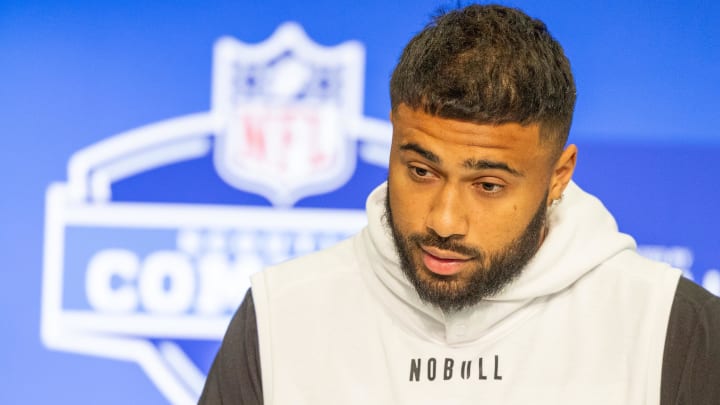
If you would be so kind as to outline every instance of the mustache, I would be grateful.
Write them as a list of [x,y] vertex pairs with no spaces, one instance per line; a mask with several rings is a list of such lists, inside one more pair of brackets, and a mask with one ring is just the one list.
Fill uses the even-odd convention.
[[412,243],[419,245],[433,247],[440,249],[457,253],[466,256],[477,258],[483,258],[483,252],[476,248],[464,245],[458,242],[452,237],[442,237],[436,234],[431,233],[425,234],[416,234],[408,235],[407,240]]

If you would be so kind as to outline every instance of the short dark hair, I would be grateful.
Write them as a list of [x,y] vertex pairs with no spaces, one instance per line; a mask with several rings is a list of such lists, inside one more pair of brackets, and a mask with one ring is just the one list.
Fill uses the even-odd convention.
[[407,44],[392,75],[390,86],[391,104],[394,112],[401,103],[415,110],[420,109],[430,115],[485,124],[499,124],[513,122],[523,125],[539,124],[542,142],[549,141],[561,148],[566,144],[572,118],[576,96],[575,86],[569,62],[557,40],[551,35],[542,21],[530,17],[520,10],[497,5],[472,5],[440,14]]

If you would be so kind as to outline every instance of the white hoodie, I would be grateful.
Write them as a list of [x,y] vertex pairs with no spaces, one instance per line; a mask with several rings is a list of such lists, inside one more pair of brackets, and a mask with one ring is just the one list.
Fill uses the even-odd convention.
[[373,191],[367,200],[368,226],[356,236],[327,250],[273,267],[255,275],[252,281],[260,350],[263,388],[265,404],[659,404],[664,343],[668,319],[680,271],[638,256],[633,239],[618,232],[615,221],[599,201],[571,183],[561,204],[549,210],[549,231],[535,257],[528,263],[522,274],[499,294],[462,311],[448,315],[421,300],[399,266],[390,231],[384,221],[385,184]]

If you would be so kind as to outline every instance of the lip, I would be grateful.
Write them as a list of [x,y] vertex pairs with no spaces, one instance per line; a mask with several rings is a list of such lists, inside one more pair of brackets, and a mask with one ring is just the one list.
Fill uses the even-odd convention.
[[421,246],[421,249],[426,253],[435,257],[436,258],[444,260],[453,260],[466,261],[471,259],[471,257],[452,251],[444,250],[440,249],[430,246]]
[[423,263],[428,270],[433,273],[444,276],[451,276],[456,274],[463,270],[465,264],[473,258],[458,253],[456,252],[443,250],[432,247],[421,246]]

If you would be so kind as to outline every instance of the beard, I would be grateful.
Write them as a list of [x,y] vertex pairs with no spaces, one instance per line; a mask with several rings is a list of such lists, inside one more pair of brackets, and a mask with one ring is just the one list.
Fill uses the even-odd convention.
[[[426,234],[415,233],[404,236],[395,225],[389,199],[389,184],[385,202],[386,213],[385,218],[392,232],[395,248],[399,257],[401,269],[412,284],[422,300],[438,307],[446,313],[462,310],[498,293],[520,275],[525,266],[539,249],[545,230],[547,208],[545,204],[547,194],[542,200],[534,215],[522,234],[498,252],[488,253],[480,249],[462,244],[457,236],[442,237],[431,231]],[[421,246],[435,247],[447,251],[452,251],[471,258],[470,263],[473,267],[453,276],[438,275],[428,270],[421,259],[422,253]]]

